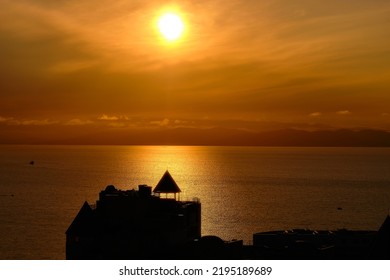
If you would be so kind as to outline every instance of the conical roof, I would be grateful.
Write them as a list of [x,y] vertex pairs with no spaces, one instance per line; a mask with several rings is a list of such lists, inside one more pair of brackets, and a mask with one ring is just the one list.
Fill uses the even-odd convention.
[[180,188],[178,186],[168,171],[169,170],[167,170],[162,177],[154,189],[153,192],[158,193],[177,193],[181,192]]
[[72,234],[77,232],[77,234],[83,233],[89,230],[92,222],[93,211],[91,207],[88,203],[89,202],[85,201],[75,218],[69,227],[66,232],[66,234]]

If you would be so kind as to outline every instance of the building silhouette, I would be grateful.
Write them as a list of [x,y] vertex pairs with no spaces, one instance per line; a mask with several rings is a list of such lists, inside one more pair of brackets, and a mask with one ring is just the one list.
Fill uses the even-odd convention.
[[[185,246],[201,238],[201,205],[199,200],[187,201],[176,200],[176,194],[182,192],[167,170],[152,192],[152,187],[145,185],[139,185],[138,190],[120,190],[111,185],[107,186],[105,190],[101,191],[95,207],[85,202],[66,232],[66,259],[157,259],[176,258]],[[175,198],[168,198],[172,193]]]
[[300,229],[254,233],[252,245],[244,245],[242,240],[225,241],[216,236],[201,236],[201,204],[199,200],[185,201],[180,200],[180,188],[167,170],[154,189],[146,185],[139,185],[137,190],[120,190],[110,184],[99,195],[99,199],[94,206],[85,201],[81,208],[66,232],[66,259],[386,259],[390,259],[390,218],[388,215],[378,231],[340,229],[336,231]]

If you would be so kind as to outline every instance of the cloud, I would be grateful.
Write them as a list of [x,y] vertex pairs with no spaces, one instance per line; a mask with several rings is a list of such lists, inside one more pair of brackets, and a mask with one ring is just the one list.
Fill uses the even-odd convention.
[[116,116],[109,116],[105,114],[101,115],[103,116],[98,117],[99,120],[104,120],[113,121],[118,120],[120,119]]
[[54,124],[58,124],[60,122],[47,119],[38,120],[36,119],[18,119],[11,117],[4,117],[0,116],[0,123],[3,123],[13,125],[22,125],[29,126],[27,125],[39,126],[50,125]]
[[322,115],[322,113],[320,112],[314,112],[308,115],[311,117],[318,117]]
[[57,124],[61,123],[59,121],[55,121],[48,119],[40,119],[42,120],[36,119],[16,119],[12,117],[8,118],[0,117],[0,123],[4,123],[9,125],[26,126],[44,126]]
[[49,67],[49,71],[52,71],[58,73],[69,73],[87,69],[98,65],[98,62],[93,60],[83,60],[85,61],[78,60],[75,60],[71,61],[62,61],[54,64],[53,66]]
[[18,124],[23,125],[30,126],[28,125],[39,126],[43,126],[57,124],[60,122],[56,121],[52,121],[48,119],[43,119],[45,120],[28,120],[18,121]]
[[176,125],[183,124],[187,124],[190,122],[185,120],[180,120],[176,119],[174,122],[174,124],[178,124]]
[[13,120],[13,118],[9,118],[0,116],[0,123],[7,123]]
[[348,110],[342,110],[335,112],[339,115],[348,115],[353,114]]
[[75,118],[77,119],[72,119],[64,123],[64,125],[76,126],[87,125],[93,124],[94,122],[90,120],[82,120]]
[[26,119],[10,117],[4,117],[0,116],[0,123],[3,123],[8,125],[19,126],[35,126],[62,125],[83,125],[92,124],[93,122],[89,120],[81,120],[76,118],[68,121],[63,122],[58,120],[44,119]]
[[118,115],[120,116],[115,115],[111,116],[104,114],[99,117],[98,116],[98,120],[109,121],[115,121],[122,120],[126,120],[126,121],[130,119],[125,115]]
[[[350,1],[267,0],[263,1],[214,0],[202,2],[181,0],[179,6],[188,25],[188,34],[177,44],[168,45],[160,41],[152,22],[168,1],[154,0],[147,1],[101,0],[97,6],[94,1],[56,0],[36,0],[10,1],[0,0],[2,8],[0,14],[0,102],[3,115],[16,118],[0,117],[1,124],[48,125],[51,118],[63,120],[62,124],[71,125],[95,124],[110,126],[135,125],[149,127],[175,127],[187,125],[174,120],[195,119],[202,115],[225,118],[238,116],[259,118],[269,121],[300,121],[309,118],[335,124],[341,120],[347,122],[350,117],[336,119],[336,115],[349,115],[360,110],[364,105],[366,111],[379,117],[380,112],[386,112],[390,100],[387,93],[390,87],[388,50],[390,46],[387,26],[390,3],[383,0],[355,0],[356,5],[350,5]],[[355,114],[356,124],[367,121]],[[144,120],[133,121],[140,115]],[[349,109],[336,113],[339,108]]]
[[160,127],[165,127],[169,125],[170,124],[170,120],[167,118],[162,119],[164,120],[158,121],[150,121],[150,124],[155,125],[162,126]]

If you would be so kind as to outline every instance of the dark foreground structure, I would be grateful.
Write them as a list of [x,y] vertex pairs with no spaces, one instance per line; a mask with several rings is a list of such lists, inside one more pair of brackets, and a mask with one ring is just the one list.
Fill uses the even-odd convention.
[[336,259],[390,259],[390,217],[388,216],[378,231],[353,231],[344,229],[335,231],[318,231],[302,229],[256,233],[253,236],[253,245],[243,245],[242,240],[225,241],[215,236],[201,236],[201,205],[198,199],[190,201],[182,201],[176,197],[181,192],[178,186],[167,170],[154,189],[146,185],[139,185],[138,190],[120,190],[111,185],[101,192],[95,206],[85,202],[66,232],[66,259]]

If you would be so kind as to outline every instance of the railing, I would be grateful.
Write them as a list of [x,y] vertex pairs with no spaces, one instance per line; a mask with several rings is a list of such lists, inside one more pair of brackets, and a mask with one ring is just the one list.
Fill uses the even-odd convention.
[[180,200],[177,201],[185,202],[189,202],[200,203],[200,198],[196,197],[192,197],[192,199],[191,199],[187,197],[180,197]]

